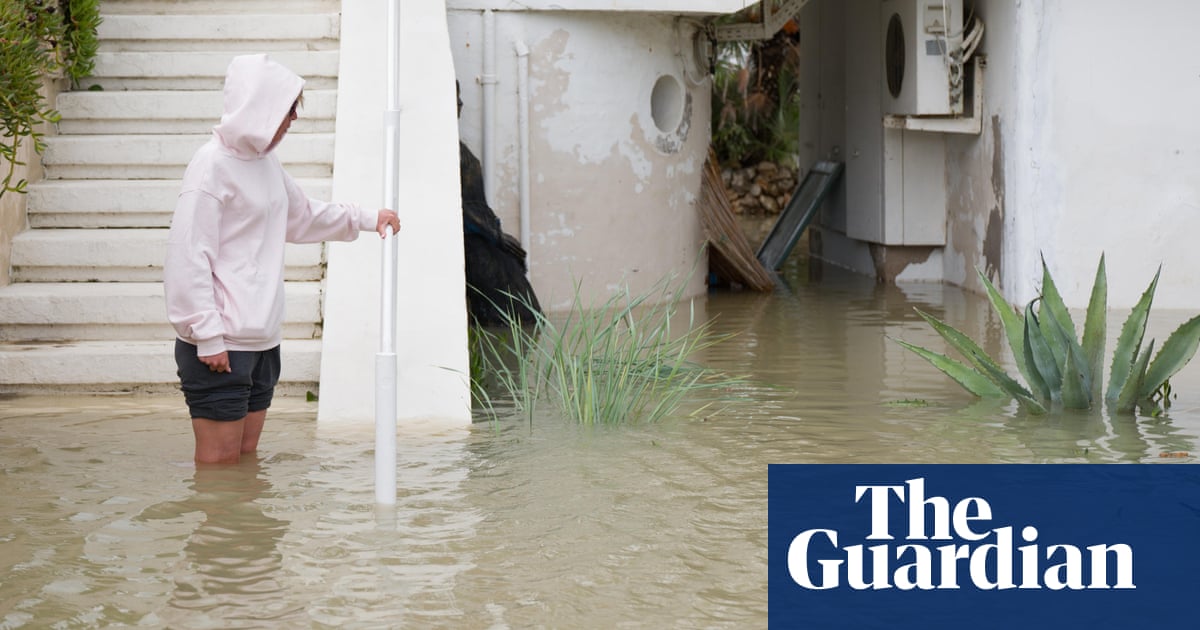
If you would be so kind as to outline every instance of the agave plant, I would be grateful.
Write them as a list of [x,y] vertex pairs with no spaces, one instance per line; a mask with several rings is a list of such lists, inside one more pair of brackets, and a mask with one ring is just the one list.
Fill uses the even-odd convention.
[[1200,346],[1200,315],[1186,321],[1167,338],[1153,359],[1155,340],[1142,347],[1146,326],[1161,267],[1123,325],[1111,361],[1107,388],[1103,387],[1103,363],[1107,317],[1107,284],[1104,257],[1100,258],[1085,318],[1082,340],[1076,338],[1076,328],[1043,259],[1042,294],[1027,305],[1022,313],[1012,308],[983,273],[977,270],[989,299],[1001,319],[1005,335],[1025,385],[1010,376],[972,340],[953,327],[923,311],[916,312],[967,360],[967,364],[898,339],[897,343],[923,357],[977,397],[1013,397],[1028,413],[1041,414],[1055,408],[1089,409],[1099,404],[1102,397],[1110,411],[1129,413],[1140,405],[1156,410],[1167,398],[1154,395],[1169,387],[1169,379],[1190,361]]

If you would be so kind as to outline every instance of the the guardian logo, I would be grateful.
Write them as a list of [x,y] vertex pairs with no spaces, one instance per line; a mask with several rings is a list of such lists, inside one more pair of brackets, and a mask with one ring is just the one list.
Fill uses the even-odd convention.
[[894,630],[1084,628],[1194,627],[1197,578],[1200,554],[1200,465],[1150,464],[771,464],[768,471],[768,622],[771,630],[808,629]]
[[[969,497],[953,502],[942,496],[928,495],[923,476],[894,485],[855,485],[853,503],[869,509],[869,534],[864,539],[879,543],[840,545],[839,540],[848,540],[833,528],[810,528],[793,537],[787,547],[786,568],[794,584],[809,590],[838,589],[844,585],[855,590],[952,590],[972,587],[983,590],[1079,590],[1134,589],[1134,550],[1130,544],[1115,541],[1079,546],[1058,541],[1042,542],[1036,524],[1008,524],[1002,514],[994,516],[989,501],[980,497]],[[907,528],[893,528],[905,515],[892,510],[906,510]]]

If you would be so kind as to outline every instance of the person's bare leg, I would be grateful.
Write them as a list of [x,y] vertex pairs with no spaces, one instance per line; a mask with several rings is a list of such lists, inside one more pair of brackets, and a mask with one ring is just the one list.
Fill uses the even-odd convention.
[[248,454],[256,452],[258,444],[263,428],[267,411],[266,409],[258,411],[249,412],[245,418],[245,425],[242,434],[240,449],[240,454]]
[[[194,461],[198,464],[236,464],[240,461],[241,447],[247,418],[235,421],[218,421],[201,418],[193,418],[192,423],[196,444]],[[258,424],[258,431],[261,431],[261,419]]]

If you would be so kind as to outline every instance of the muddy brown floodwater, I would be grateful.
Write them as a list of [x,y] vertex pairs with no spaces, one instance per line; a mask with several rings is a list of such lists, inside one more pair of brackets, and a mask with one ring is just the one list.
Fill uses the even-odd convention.
[[[191,434],[181,401],[173,397],[9,398],[0,401],[0,628],[136,626],[182,628],[573,627],[766,627],[767,467],[769,463],[1194,462],[1200,433],[1200,364],[1189,366],[1172,381],[1178,398],[1165,416],[1110,417],[1099,412],[1026,417],[1012,403],[978,402],[888,336],[938,348],[938,339],[912,311],[916,305],[965,330],[996,357],[1005,344],[985,299],[940,285],[885,286],[835,270],[792,266],[786,286],[771,296],[718,292],[696,302],[697,311],[733,337],[698,359],[748,380],[722,404],[648,426],[584,429],[542,407],[533,419],[509,418],[454,431],[401,428],[396,509],[375,510],[373,490],[373,428],[318,425],[315,404],[286,398],[273,407],[258,460],[219,470],[197,471],[191,464]],[[1149,335],[1162,339],[1190,313],[1155,312]],[[1125,313],[1112,312],[1109,349]]]

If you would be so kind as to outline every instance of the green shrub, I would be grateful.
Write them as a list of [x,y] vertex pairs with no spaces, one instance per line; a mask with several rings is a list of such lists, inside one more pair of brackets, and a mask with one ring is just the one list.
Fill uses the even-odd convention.
[[799,151],[800,96],[798,91],[799,71],[798,47],[793,37],[781,31],[773,39],[751,42],[727,42],[718,46],[713,79],[712,102],[712,144],[720,163],[748,165],[764,160],[780,162],[794,160]]
[[55,123],[60,115],[44,99],[41,93],[43,77],[60,73],[74,82],[91,72],[98,44],[96,30],[100,21],[98,0],[0,0],[0,132],[0,155],[8,164],[0,192],[24,192],[27,184],[24,179],[14,181],[17,166],[23,165],[18,152],[23,141],[31,141],[36,152],[41,153],[45,148],[38,126],[44,122]]

